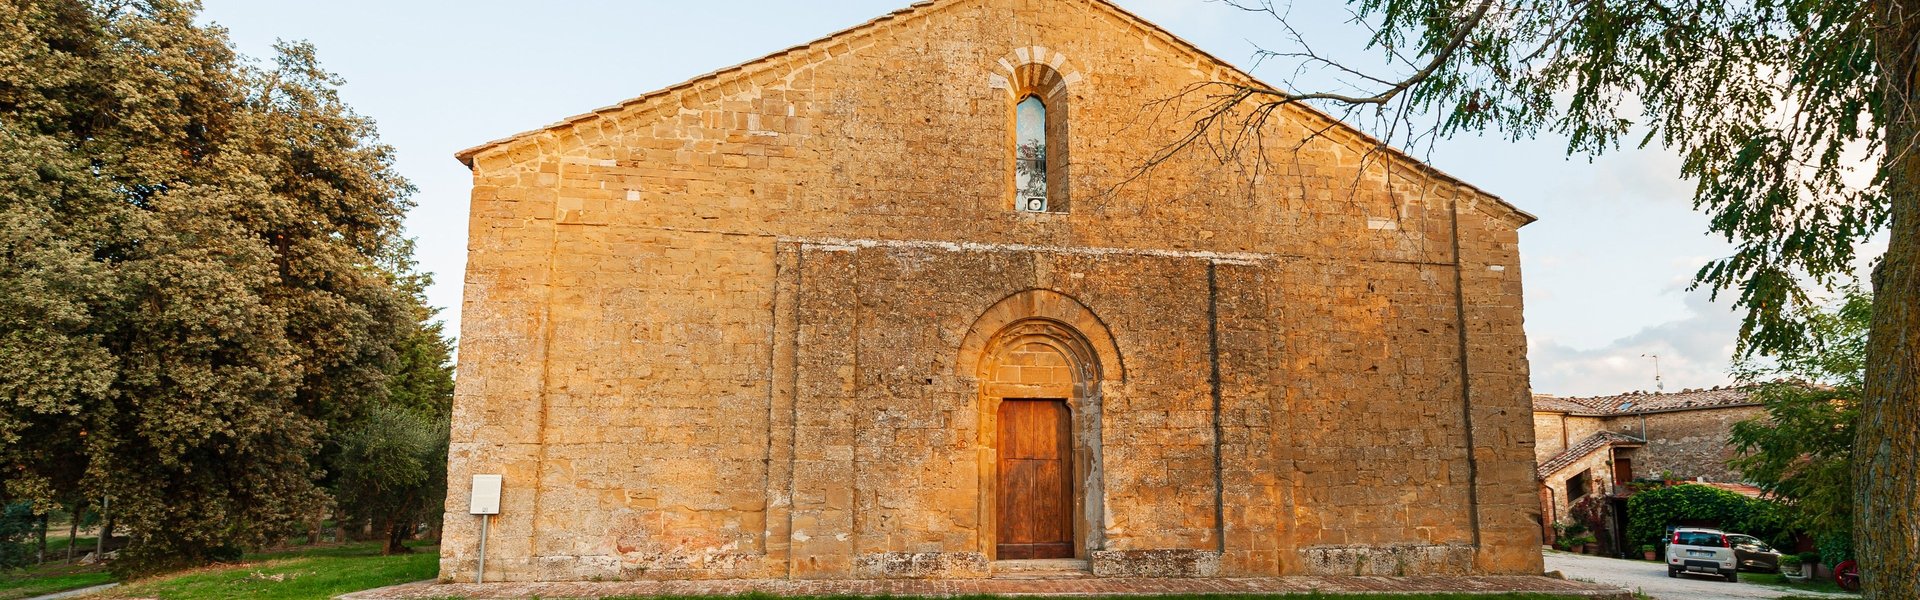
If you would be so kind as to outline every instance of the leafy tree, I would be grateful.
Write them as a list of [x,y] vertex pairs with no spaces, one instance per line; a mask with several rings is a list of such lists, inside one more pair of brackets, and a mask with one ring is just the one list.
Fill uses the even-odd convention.
[[284,43],[269,66],[237,57],[219,28],[193,23],[198,4],[188,1],[0,0],[0,162],[0,467],[7,469],[0,497],[57,503],[92,497],[110,500],[115,526],[133,538],[116,569],[134,571],[205,562],[240,546],[263,543],[324,501],[315,454],[330,430],[386,396],[386,369],[415,322],[408,295],[395,281],[409,248],[398,232],[411,187],[392,170],[391,150],[378,142],[372,121],[355,114],[337,98],[338,80],[320,68],[310,45]]
[[1730,464],[1785,505],[1793,525],[1824,539],[1851,535],[1853,499],[1851,484],[1854,429],[1863,388],[1868,329],[1871,322],[1872,299],[1865,293],[1853,288],[1833,309],[1807,316],[1810,343],[1770,361],[1746,361],[1735,369],[1739,379],[1755,385],[1753,395],[1764,404],[1765,416],[1734,424],[1730,438],[1739,454]]
[[454,390],[453,341],[445,335],[444,324],[436,318],[439,309],[428,306],[423,292],[430,282],[430,276],[419,274],[407,278],[399,284],[413,296],[413,325],[399,344],[395,360],[388,364],[385,379],[387,394],[385,402],[431,419],[445,420],[449,418]]
[[453,387],[452,342],[444,336],[442,323],[433,318],[438,309],[428,308],[421,292],[429,281],[425,274],[401,281],[415,295],[416,326],[400,347],[396,359],[388,364],[386,397],[352,422],[344,424],[336,442],[339,451],[332,455],[335,476],[331,488],[342,513],[353,523],[371,523],[383,541],[383,555],[410,552],[402,543],[411,537],[419,523],[440,517],[446,490],[446,468]]
[[358,426],[343,437],[341,457],[354,465],[342,472],[335,489],[342,510],[356,522],[371,522],[383,541],[383,555],[410,552],[403,544],[423,520],[436,516],[445,494],[448,423],[444,418],[432,418],[393,406],[380,406],[370,411]]
[[[1770,357],[1805,345],[1816,289],[1832,289],[1850,275],[1860,244],[1884,230],[1890,242],[1873,273],[1874,310],[1855,439],[1854,516],[1867,598],[1920,598],[1920,532],[1920,488],[1907,484],[1920,476],[1920,147],[1920,0],[1347,0],[1354,22],[1364,24],[1369,43],[1391,66],[1373,73],[1329,60],[1302,43],[1298,51],[1264,53],[1262,60],[1296,63],[1294,73],[1318,69],[1351,82],[1351,89],[1297,92],[1252,82],[1209,82],[1189,91],[1206,99],[1189,134],[1169,146],[1168,152],[1199,144],[1232,157],[1251,136],[1233,135],[1229,128],[1263,126],[1281,105],[1309,102],[1377,118],[1375,130],[1390,143],[1488,130],[1519,138],[1547,131],[1567,136],[1570,154],[1599,154],[1628,143],[1666,147],[1683,157],[1682,175],[1696,181],[1695,205],[1709,215],[1711,230],[1737,244],[1732,256],[1710,262],[1696,276],[1696,285],[1735,295],[1746,313],[1741,332],[1743,353]],[[1288,0],[1222,0],[1231,5],[1285,19]]]

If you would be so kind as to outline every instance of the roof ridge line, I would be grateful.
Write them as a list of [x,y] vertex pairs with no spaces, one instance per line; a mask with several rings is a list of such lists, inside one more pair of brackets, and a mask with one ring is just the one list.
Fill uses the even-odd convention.
[[605,116],[610,113],[625,110],[643,102],[675,92],[682,91],[695,85],[754,65],[792,56],[792,55],[904,16],[931,8],[937,4],[953,4],[973,0],[921,0],[901,8],[833,32],[819,38],[738,63],[703,73],[682,81],[605,106],[570,116],[542,126],[485,142],[457,151],[454,157],[471,169],[476,155],[489,149],[526,138],[561,127]]
[[[808,42],[696,76],[687,80],[603,107],[562,119],[544,126],[482,143],[456,152],[455,158],[471,169],[475,157],[482,152],[559,128],[603,117],[665,95],[683,91],[696,85],[755,65],[793,56],[797,53],[876,27],[882,23],[910,17],[922,17],[947,6],[977,0],[921,0],[912,4]],[[1417,170],[1484,196],[1521,218],[1521,226],[1537,221],[1538,217],[1492,193],[1432,165],[1401,149],[1381,141],[1357,127],[1313,106],[1300,102],[1292,102],[1284,106],[1338,126],[1341,131],[1383,150],[1391,156],[1409,163]],[[1232,63],[1222,59],[1157,24],[1121,7],[1112,0],[1081,0],[1113,14],[1147,33],[1159,36],[1176,49],[1185,51],[1243,78],[1250,83],[1275,90],[1282,88],[1268,84]]]
[[[1433,176],[1466,188],[1485,196],[1523,218],[1522,226],[1537,221],[1538,217],[1508,202],[1499,196],[1438,168],[1402,149],[1381,141],[1357,127],[1311,105],[1303,102],[1291,102],[1286,107],[1296,107],[1310,115],[1338,125],[1341,129],[1365,142],[1369,142],[1392,155],[1410,162]],[[1163,36],[1177,46],[1224,67],[1230,71],[1243,77],[1251,83],[1276,91],[1284,89],[1267,83],[1254,75],[1190,42],[1158,24],[1123,8],[1112,0],[1084,0],[1114,12],[1138,26]]]

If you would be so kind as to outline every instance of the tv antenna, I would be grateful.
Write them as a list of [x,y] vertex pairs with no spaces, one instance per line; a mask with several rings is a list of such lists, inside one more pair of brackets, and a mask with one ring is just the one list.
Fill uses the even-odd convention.
[[1656,391],[1660,393],[1664,393],[1664,389],[1659,368],[1659,356],[1656,354],[1643,354],[1640,356],[1652,359],[1655,373],[1655,377]]

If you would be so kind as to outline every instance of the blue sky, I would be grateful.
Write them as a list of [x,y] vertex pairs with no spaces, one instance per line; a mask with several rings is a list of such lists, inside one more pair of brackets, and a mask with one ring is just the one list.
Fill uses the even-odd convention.
[[[203,19],[225,26],[242,53],[267,58],[276,39],[313,41],[325,66],[347,79],[342,94],[356,110],[377,120],[384,140],[398,150],[398,170],[420,188],[406,228],[418,241],[417,260],[437,277],[428,297],[457,330],[466,242],[468,171],[451,157],[457,150],[540,126],[826,35],[907,5],[908,0],[777,1],[773,0],[509,2],[488,0],[330,1],[205,0]],[[1606,394],[1653,387],[1653,362],[1641,355],[1658,354],[1667,390],[1723,384],[1738,321],[1729,306],[1685,289],[1701,263],[1729,252],[1730,244],[1706,234],[1706,218],[1690,209],[1691,184],[1678,179],[1678,161],[1665,151],[1623,151],[1592,160],[1565,156],[1563,139],[1512,141],[1468,138],[1444,141],[1422,155],[1431,163],[1541,217],[1521,232],[1527,326],[1535,392],[1569,395]],[[1284,47],[1283,29],[1270,20],[1201,0],[1118,0],[1119,4],[1222,58],[1243,66],[1250,64],[1255,45]],[[1364,62],[1341,2],[1310,0],[1293,10],[1292,19],[1317,50]],[[1271,64],[1255,74],[1276,82],[1286,73]]]

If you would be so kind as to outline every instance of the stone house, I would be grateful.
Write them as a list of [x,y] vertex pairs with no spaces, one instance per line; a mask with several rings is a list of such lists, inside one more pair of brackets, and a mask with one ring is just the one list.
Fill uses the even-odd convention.
[[469,515],[468,479],[479,473],[503,476],[499,514],[488,519],[487,579],[986,577],[1025,558],[1098,575],[1535,574],[1540,571],[1517,231],[1533,217],[1305,106],[1281,107],[1249,154],[1224,160],[1197,147],[1151,162],[1189,130],[1193,83],[1257,81],[1106,0],[931,0],[810,43],[458,154],[473,172],[469,250],[441,574],[450,581],[474,578],[481,520]]
[[1745,388],[1712,388],[1669,393],[1636,392],[1602,397],[1576,397],[1534,396],[1534,431],[1543,536],[1549,544],[1553,538],[1552,524],[1568,516],[1571,505],[1586,495],[1623,503],[1616,512],[1624,516],[1624,500],[1633,493],[1627,484],[1636,478],[1704,481],[1710,483],[1737,484],[1740,474],[1726,463],[1735,455],[1729,441],[1732,424],[1764,414],[1764,410]]

